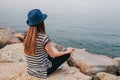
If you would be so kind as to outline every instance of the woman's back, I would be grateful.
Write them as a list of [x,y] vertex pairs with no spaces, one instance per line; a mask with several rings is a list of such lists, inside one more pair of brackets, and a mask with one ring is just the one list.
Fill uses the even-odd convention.
[[37,46],[36,44],[36,54],[37,55],[33,56],[26,55],[26,59],[28,64],[28,73],[35,76],[45,78],[47,77],[47,69],[51,67],[52,65],[51,61],[49,61],[47,57],[48,57],[48,54],[45,49],[45,46],[50,40],[48,36],[44,34],[38,33],[37,32],[37,37],[36,42]]

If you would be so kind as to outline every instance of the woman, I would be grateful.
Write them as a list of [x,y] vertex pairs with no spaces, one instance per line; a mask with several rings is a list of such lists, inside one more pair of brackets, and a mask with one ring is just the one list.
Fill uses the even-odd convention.
[[48,35],[46,35],[44,21],[47,17],[47,15],[42,13],[39,9],[35,9],[31,10],[28,14],[28,18],[27,23],[29,26],[29,28],[24,40],[24,50],[28,66],[28,73],[33,76],[35,76],[41,78],[47,78],[47,76],[54,72],[56,69],[70,57],[70,55],[74,50],[73,48],[69,48],[65,51],[64,52],[60,52],[54,49],[51,45],[51,41]]

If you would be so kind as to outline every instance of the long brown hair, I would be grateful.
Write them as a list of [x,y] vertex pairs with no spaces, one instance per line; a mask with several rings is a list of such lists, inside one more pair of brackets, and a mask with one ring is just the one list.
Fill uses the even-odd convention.
[[24,46],[24,52],[26,55],[35,56],[36,52],[36,43],[37,33],[40,32],[43,34],[46,34],[45,29],[45,27],[44,22],[40,22],[42,23],[36,25],[30,26],[26,34],[24,40],[24,44],[23,42]]

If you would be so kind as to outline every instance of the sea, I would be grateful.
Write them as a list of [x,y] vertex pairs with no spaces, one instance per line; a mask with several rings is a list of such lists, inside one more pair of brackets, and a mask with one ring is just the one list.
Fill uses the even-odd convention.
[[[87,11],[83,10],[79,11],[77,9],[73,11],[71,10],[67,10],[61,11],[63,10],[58,11],[53,9],[54,10],[50,10],[44,9],[46,10],[43,10],[48,16],[46,20],[43,22],[45,22],[46,30],[47,33],[50,37],[52,42],[57,43],[66,47],[83,48],[85,48],[88,52],[96,54],[101,54],[106,55],[112,57],[120,57],[120,13],[119,11],[113,12],[116,10],[112,11],[106,11],[100,12],[99,10],[95,12],[91,10]],[[7,9],[1,8],[0,11],[0,27],[10,27],[14,29],[18,32],[19,32],[23,33],[27,31],[28,27],[28,26],[26,23],[27,18],[27,14],[30,9],[15,9],[5,8]]]

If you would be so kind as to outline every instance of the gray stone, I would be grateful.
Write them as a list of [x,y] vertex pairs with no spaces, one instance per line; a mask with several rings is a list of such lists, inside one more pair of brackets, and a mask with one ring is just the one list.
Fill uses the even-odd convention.
[[20,40],[12,34],[16,34],[17,32],[10,28],[6,28],[2,27],[4,28],[0,28],[0,44],[4,44],[3,45],[3,46],[1,45],[2,48],[4,45],[8,44],[19,43],[20,43]]
[[120,80],[120,77],[107,73],[103,72],[100,72],[96,74],[97,75],[93,77],[92,80]]
[[117,58],[112,59],[117,62],[119,66],[117,71],[117,75],[120,75],[120,57],[115,57]]
[[92,54],[87,52],[83,49],[84,50],[80,49],[82,50],[79,49],[76,49],[72,56],[72,57],[71,61],[68,62],[74,65],[72,66],[74,66],[80,69],[80,71],[88,75],[92,76],[99,72],[104,71],[105,72],[112,73],[113,74],[117,72],[118,65],[117,64],[113,59],[104,55],[102,55]]
[[115,57],[117,58],[112,59],[117,62],[120,67],[120,57]]
[[46,79],[42,79],[32,76],[30,76],[27,72],[27,64],[24,62],[20,62],[18,63],[4,63],[0,64],[1,65],[0,68],[0,80],[91,80],[91,77],[90,77],[86,75],[85,75],[79,71],[79,69],[73,67],[69,67],[65,64],[62,68],[57,70]]
[[16,37],[22,42],[24,41],[24,34],[22,33],[15,33],[17,34],[12,34]]
[[25,58],[24,54],[23,45],[22,43],[16,43],[18,44],[13,44],[5,46],[4,48],[0,49],[0,62],[17,62],[26,61]]

